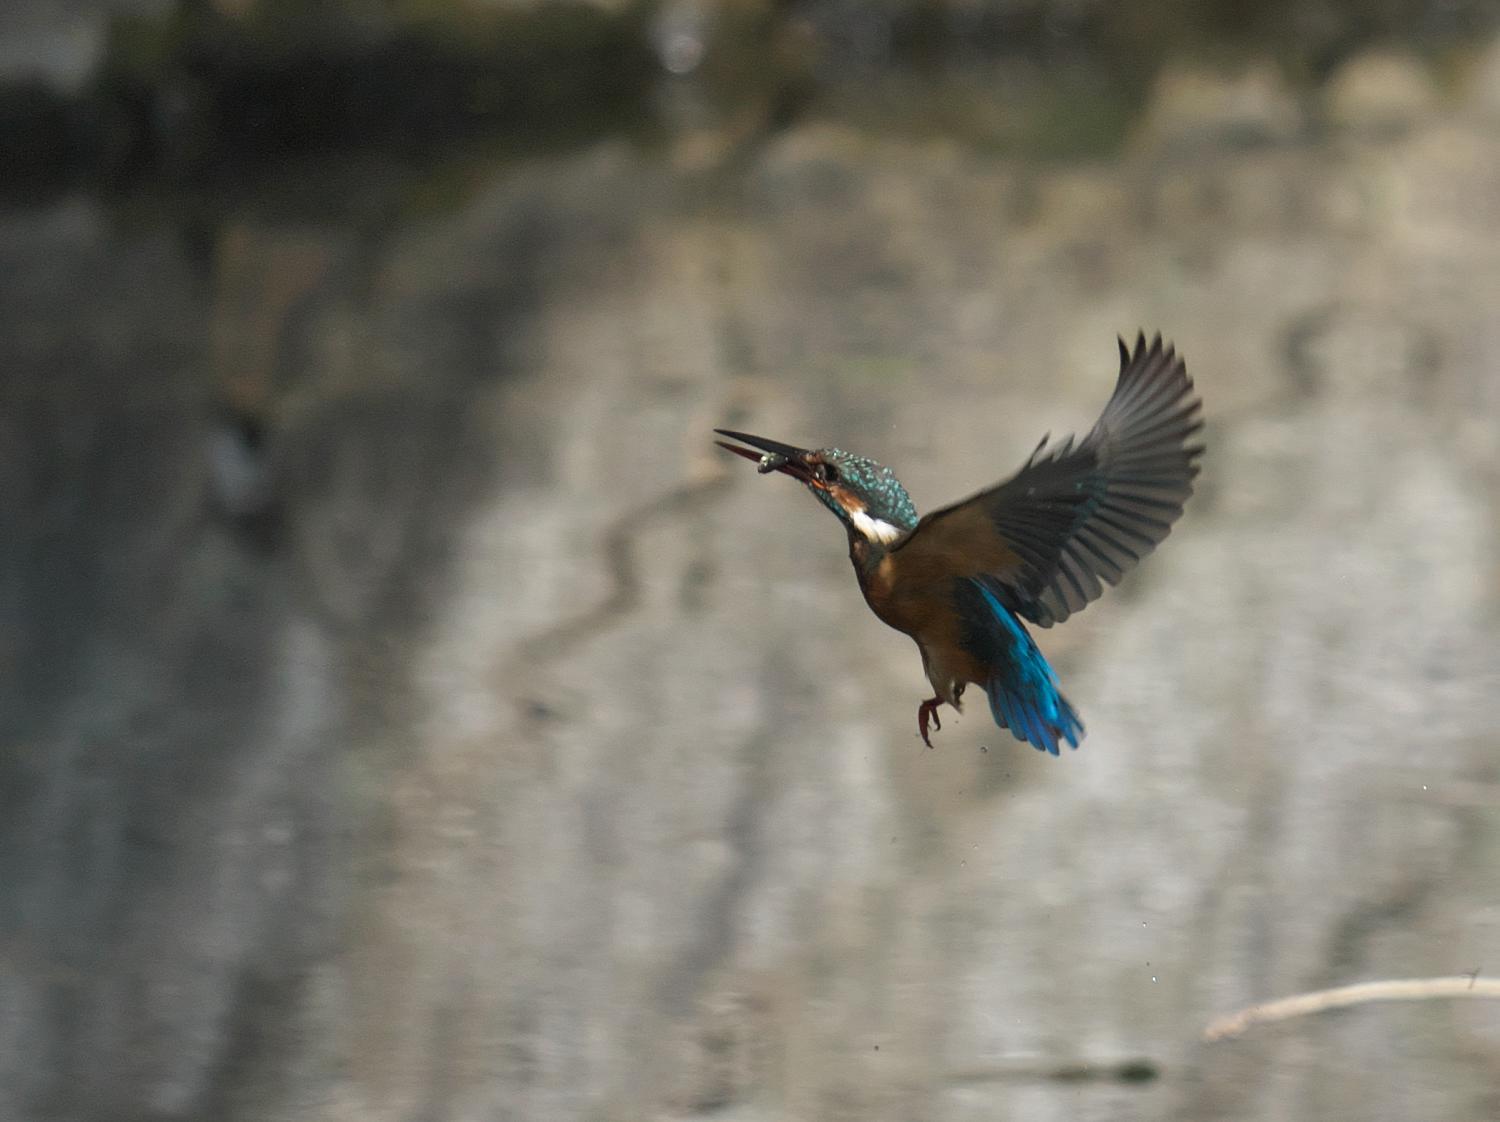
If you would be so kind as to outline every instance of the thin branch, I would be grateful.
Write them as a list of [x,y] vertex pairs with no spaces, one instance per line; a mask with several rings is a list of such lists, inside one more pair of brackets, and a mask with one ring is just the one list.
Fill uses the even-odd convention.
[[1274,1021],[1371,1002],[1384,1001],[1424,1000],[1433,998],[1472,997],[1500,998],[1500,980],[1481,979],[1474,975],[1367,982],[1297,995],[1251,1006],[1231,1015],[1215,1019],[1204,1031],[1205,1040],[1215,1041],[1239,1035],[1255,1024]]

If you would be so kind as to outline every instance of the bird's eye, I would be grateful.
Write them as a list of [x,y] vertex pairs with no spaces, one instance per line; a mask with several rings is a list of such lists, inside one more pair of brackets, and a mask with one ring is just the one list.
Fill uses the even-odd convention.
[[821,466],[821,476],[824,481],[832,483],[837,481],[839,476],[838,471],[834,465],[830,463],[824,462]]

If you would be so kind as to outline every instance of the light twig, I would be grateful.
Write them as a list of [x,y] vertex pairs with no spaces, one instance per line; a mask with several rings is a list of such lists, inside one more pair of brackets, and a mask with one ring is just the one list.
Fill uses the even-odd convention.
[[1205,1040],[1215,1041],[1239,1035],[1255,1024],[1277,1021],[1327,1010],[1380,1001],[1424,1000],[1433,998],[1472,997],[1500,998],[1500,980],[1481,979],[1474,975],[1367,982],[1297,995],[1251,1006],[1233,1014],[1215,1019],[1204,1031]]

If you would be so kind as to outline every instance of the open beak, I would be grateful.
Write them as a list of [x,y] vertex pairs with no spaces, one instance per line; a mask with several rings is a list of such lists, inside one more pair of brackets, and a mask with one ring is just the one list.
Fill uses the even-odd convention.
[[807,464],[808,450],[749,434],[728,430],[715,429],[717,433],[753,447],[747,448],[723,441],[715,441],[719,446],[745,458],[757,462],[758,469],[762,474],[777,471],[788,475],[805,483],[812,483],[814,478]]

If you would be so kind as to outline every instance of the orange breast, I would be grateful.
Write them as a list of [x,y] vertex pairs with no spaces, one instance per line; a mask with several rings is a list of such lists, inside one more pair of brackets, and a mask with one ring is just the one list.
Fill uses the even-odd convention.
[[930,669],[941,668],[944,675],[961,682],[983,682],[987,676],[984,667],[963,649],[961,642],[963,628],[953,602],[953,573],[925,563],[913,565],[903,562],[901,551],[885,556],[861,583],[867,601],[878,617],[890,626],[911,636],[922,649]]

